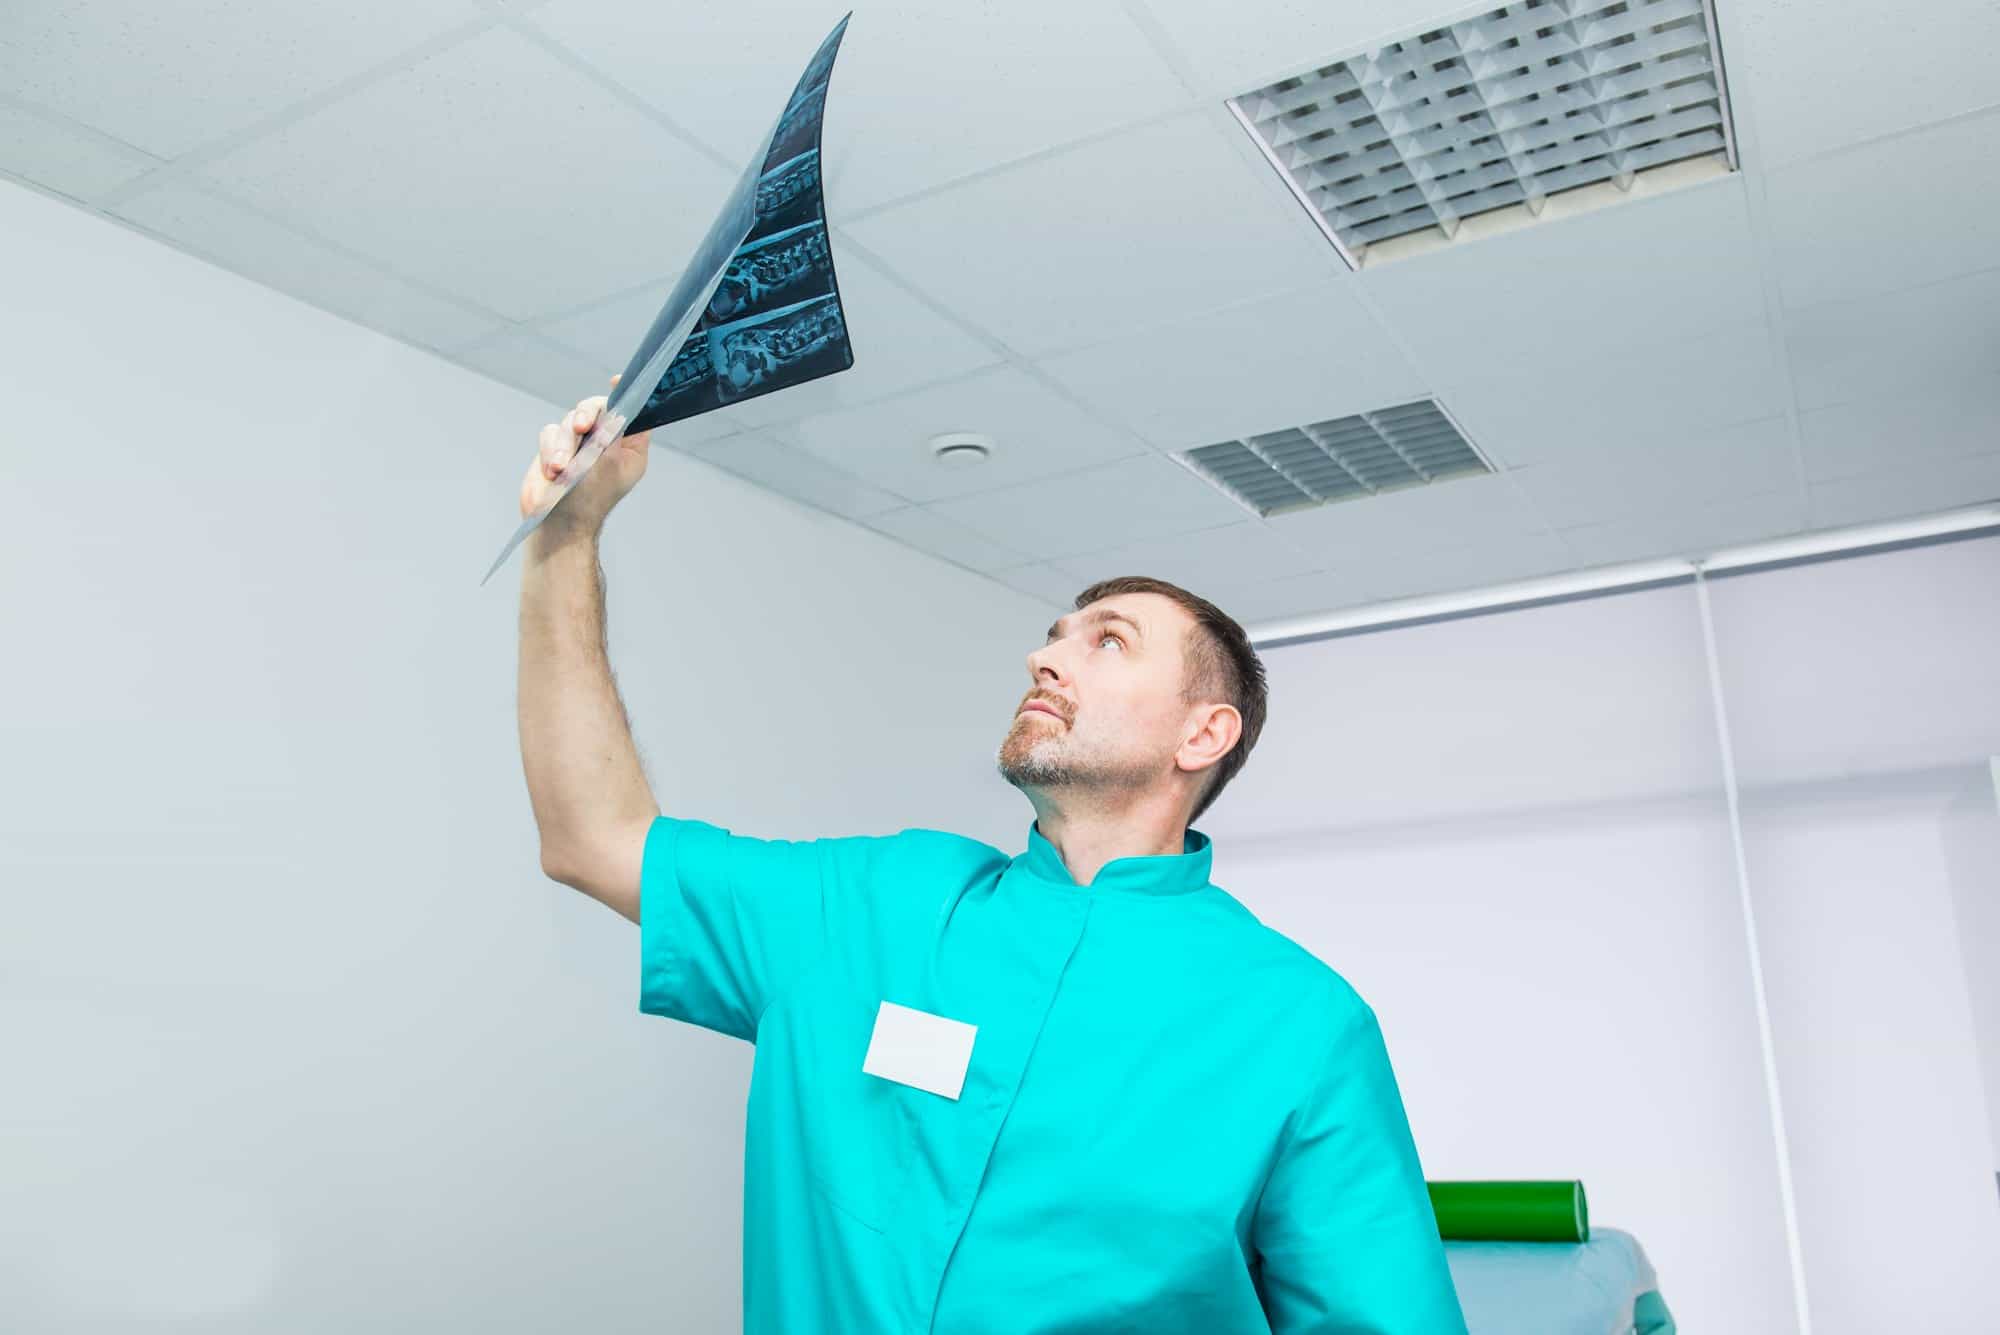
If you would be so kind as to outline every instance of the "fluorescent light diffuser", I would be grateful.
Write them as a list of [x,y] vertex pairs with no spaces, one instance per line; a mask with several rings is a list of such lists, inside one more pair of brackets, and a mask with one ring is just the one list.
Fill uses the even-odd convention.
[[1539,217],[1548,198],[1607,181],[1628,192],[1639,176],[1667,164],[1712,156],[1733,168],[1734,154],[1721,61],[1707,0],[1527,0],[1378,47],[1230,99],[1228,105],[1351,265],[1360,268],[1371,245],[1424,232],[1444,243],[1457,235],[1462,220],[1508,208]]

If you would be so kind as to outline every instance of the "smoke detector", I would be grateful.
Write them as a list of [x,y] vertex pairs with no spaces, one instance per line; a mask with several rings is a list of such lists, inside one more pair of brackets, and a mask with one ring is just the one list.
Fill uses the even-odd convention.
[[993,451],[994,443],[991,437],[975,432],[949,432],[932,437],[927,443],[927,448],[938,465],[951,469],[962,469],[976,466],[986,461]]

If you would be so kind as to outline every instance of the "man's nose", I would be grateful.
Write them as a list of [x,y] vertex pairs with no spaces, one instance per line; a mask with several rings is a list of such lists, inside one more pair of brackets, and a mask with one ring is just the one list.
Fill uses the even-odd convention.
[[1038,684],[1045,680],[1062,681],[1064,673],[1057,644],[1052,643],[1032,651],[1027,657],[1031,678]]

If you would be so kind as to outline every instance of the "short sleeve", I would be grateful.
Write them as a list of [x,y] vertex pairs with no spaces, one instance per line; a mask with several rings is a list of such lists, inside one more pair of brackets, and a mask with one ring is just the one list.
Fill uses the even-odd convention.
[[779,993],[818,958],[826,944],[826,888],[834,859],[857,856],[866,839],[768,840],[739,835],[708,822],[660,816],[649,827],[643,854],[640,893],[641,982],[640,1009],[753,1041],[761,1014]]
[[1254,1228],[1265,1308],[1275,1335],[1465,1335],[1466,1328],[1403,1105],[1375,1014],[1357,999],[1326,1056],[1326,1064],[1300,1107],[1259,1202]]

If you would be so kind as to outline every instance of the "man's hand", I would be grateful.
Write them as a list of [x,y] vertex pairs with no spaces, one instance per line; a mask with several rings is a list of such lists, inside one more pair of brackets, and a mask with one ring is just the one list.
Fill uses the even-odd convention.
[[[613,441],[543,525],[592,533],[600,528],[611,509],[639,483],[647,466],[650,431]],[[561,483],[581,443],[586,439],[606,406],[606,395],[584,399],[558,423],[547,424],[541,429],[538,454],[524,477],[519,500],[523,519],[535,512]]]

